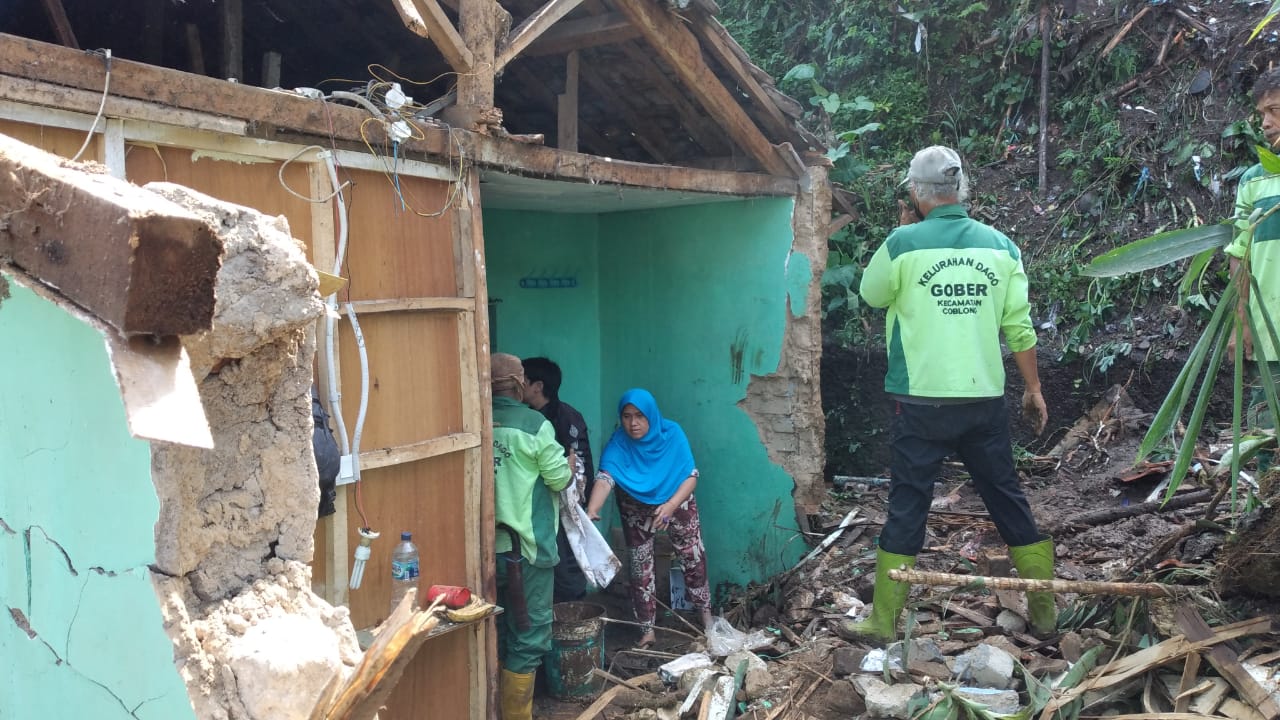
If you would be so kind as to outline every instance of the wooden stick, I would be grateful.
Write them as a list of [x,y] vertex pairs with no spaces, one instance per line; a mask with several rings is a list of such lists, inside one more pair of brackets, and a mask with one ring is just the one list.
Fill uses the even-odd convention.
[[[1247,671],[1239,662],[1235,653],[1226,647],[1215,646],[1206,653],[1206,660],[1235,688],[1242,698],[1267,719],[1272,720],[1280,716],[1280,706],[1271,696]],[[1192,641],[1204,641],[1215,637],[1215,632],[1191,606],[1183,606],[1176,611],[1175,618],[1178,625],[1188,639]]]
[[649,626],[637,622],[604,617],[600,619],[607,623],[625,625],[643,628],[650,628],[682,636],[694,640],[699,639],[699,636],[695,636],[677,630],[656,625]]
[[1056,526],[1044,531],[1052,534],[1059,532],[1073,532],[1078,529],[1095,526],[1138,515],[1155,512],[1167,512],[1184,508],[1210,499],[1215,491],[1210,489],[1203,489],[1175,496],[1166,503],[1156,502],[1146,502],[1123,507],[1111,508],[1079,514],[1068,518]]
[[699,628],[674,611],[674,610],[660,600],[655,598],[655,602],[661,607],[666,610],[684,624],[691,629],[697,634],[695,637],[705,637],[705,629]]
[[591,668],[591,674],[602,678],[616,685],[620,685],[630,689],[642,692],[649,692],[648,690],[616,676],[599,668]]
[[975,576],[901,569],[889,570],[889,577],[895,581],[934,586],[958,586],[973,585],[995,589],[1042,592],[1155,597],[1174,597],[1179,588],[1156,583],[1124,583],[1089,581],[1049,580],[1034,580],[1018,578]]
[[1135,24],[1148,14],[1151,11],[1152,5],[1144,5],[1135,15],[1122,26],[1104,48],[1100,54],[1099,59],[1105,58],[1123,39],[1128,34]]
[[1042,0],[1040,10],[1041,40],[1042,44],[1040,76],[1040,93],[1038,147],[1038,194],[1041,199],[1046,198],[1048,193],[1047,178],[1048,127],[1051,48],[1051,28],[1049,11],[1050,3],[1046,0]]
[[[604,693],[582,713],[575,720],[594,720],[604,709],[610,705],[613,700],[624,688],[620,685],[616,685]],[[647,682],[657,678],[657,673],[649,673],[632,679],[636,682]]]

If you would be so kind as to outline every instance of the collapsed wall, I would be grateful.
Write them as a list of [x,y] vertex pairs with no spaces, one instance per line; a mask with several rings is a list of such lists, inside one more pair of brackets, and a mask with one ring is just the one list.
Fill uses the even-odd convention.
[[203,216],[220,235],[226,252],[216,285],[216,307],[211,331],[183,338],[214,440],[212,451],[154,442],[151,471],[161,507],[155,529],[156,563],[152,571],[177,663],[198,718],[259,720],[306,717],[327,681],[357,664],[360,653],[346,607],[332,607],[310,590],[313,537],[319,495],[312,447],[311,382],[315,340],[312,328],[323,312],[315,275],[282,216],[274,218],[167,183],[153,183],[146,187]]
[[796,482],[793,497],[800,528],[807,528],[807,515],[815,512],[824,500],[825,418],[822,409],[820,371],[822,348],[821,308],[821,279],[827,263],[827,229],[831,211],[831,192],[824,168],[810,167],[801,179],[793,216],[793,241],[788,261],[788,314],[778,367],[772,374],[751,376],[746,396],[739,404],[753,420],[770,459],[784,469]]

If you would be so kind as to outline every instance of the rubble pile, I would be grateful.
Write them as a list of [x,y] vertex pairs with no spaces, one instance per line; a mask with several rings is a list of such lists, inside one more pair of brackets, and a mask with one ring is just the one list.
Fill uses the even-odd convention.
[[1205,447],[1199,470],[1162,506],[1169,463],[1131,464],[1142,418],[1117,386],[1048,455],[1020,458],[1019,467],[1040,524],[1058,539],[1055,588],[1059,609],[1059,632],[1042,639],[1028,634],[1024,593],[1004,588],[1014,574],[1004,545],[960,466],[948,467],[940,481],[916,575],[961,575],[949,585],[914,584],[898,642],[886,648],[842,640],[833,630],[839,621],[866,614],[874,577],[876,536],[886,513],[887,483],[883,478],[838,478],[818,522],[824,526],[811,553],[787,572],[737,594],[712,630],[695,640],[666,633],[667,643],[648,650],[623,649],[610,653],[609,687],[579,719],[751,718],[755,720],[795,720],[837,718],[1080,718],[1280,718],[1280,633],[1272,632],[1271,608],[1222,589],[1215,562],[1240,540],[1231,518],[1244,515],[1271,534],[1270,513],[1262,502],[1250,515],[1232,511],[1230,486],[1216,470],[1223,450],[1216,444]]

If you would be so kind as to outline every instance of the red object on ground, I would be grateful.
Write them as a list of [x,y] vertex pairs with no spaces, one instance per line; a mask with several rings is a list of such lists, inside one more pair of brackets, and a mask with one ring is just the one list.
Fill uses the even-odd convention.
[[454,609],[461,608],[469,604],[472,598],[471,591],[466,587],[442,585],[431,585],[427,591],[425,604],[433,603],[439,598],[446,607]]

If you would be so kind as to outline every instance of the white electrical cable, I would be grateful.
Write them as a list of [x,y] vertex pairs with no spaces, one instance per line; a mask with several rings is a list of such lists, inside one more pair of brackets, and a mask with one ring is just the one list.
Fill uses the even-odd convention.
[[[326,298],[325,346],[327,373],[327,392],[330,405],[330,413],[335,421],[342,456],[350,455],[350,443],[341,408],[341,393],[336,370],[336,353],[335,342],[338,303],[335,292]],[[345,203],[341,190],[342,186],[338,180],[332,153],[326,150],[317,154],[325,163],[337,203],[339,218],[339,230],[337,252],[332,274],[340,275],[345,256],[347,237],[347,221]]]
[[102,119],[105,108],[105,104],[109,95],[110,82],[111,78],[112,52],[109,48],[103,50],[106,76],[105,74],[104,88],[99,106],[93,122],[81,147],[71,160],[74,162],[78,161],[88,146],[95,133],[98,124]]
[[351,447],[352,462],[355,482],[359,483],[361,476],[359,457],[360,443],[367,410],[369,383],[369,367],[365,342],[353,304],[349,302],[344,305],[353,330],[359,352],[361,372],[361,396],[359,409]]
[[363,96],[355,93],[344,91],[334,91],[327,96],[330,98],[348,100],[356,103],[362,106],[366,109],[375,117],[380,119],[384,117],[383,113],[370,100]]

